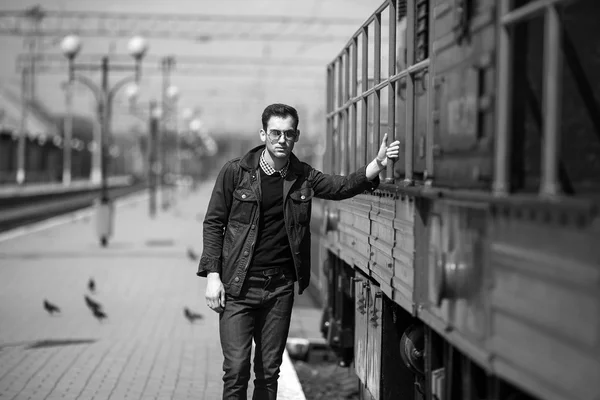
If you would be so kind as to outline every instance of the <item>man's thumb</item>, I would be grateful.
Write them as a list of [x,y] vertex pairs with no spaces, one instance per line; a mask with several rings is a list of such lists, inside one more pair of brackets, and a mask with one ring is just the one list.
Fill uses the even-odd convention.
[[380,145],[384,146],[387,146],[387,142],[388,134],[386,133],[384,133],[384,135],[382,139],[382,144]]

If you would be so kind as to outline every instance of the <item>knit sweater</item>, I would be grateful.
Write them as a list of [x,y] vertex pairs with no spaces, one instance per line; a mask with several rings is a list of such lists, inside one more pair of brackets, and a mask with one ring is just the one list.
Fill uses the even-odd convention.
[[277,172],[271,175],[267,175],[261,168],[257,168],[260,172],[262,197],[261,206],[261,215],[259,221],[259,230],[254,252],[253,260],[250,269],[254,271],[267,268],[280,267],[293,268],[293,261],[284,221],[283,196],[283,185],[284,179]]

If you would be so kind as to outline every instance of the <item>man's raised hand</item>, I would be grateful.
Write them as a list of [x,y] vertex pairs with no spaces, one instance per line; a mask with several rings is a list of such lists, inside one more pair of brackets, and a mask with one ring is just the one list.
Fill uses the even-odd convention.
[[400,145],[400,142],[396,140],[388,146],[387,143],[388,134],[386,132],[383,137],[381,145],[378,153],[376,159],[378,166],[383,169],[387,166],[388,160],[390,158],[398,158]]

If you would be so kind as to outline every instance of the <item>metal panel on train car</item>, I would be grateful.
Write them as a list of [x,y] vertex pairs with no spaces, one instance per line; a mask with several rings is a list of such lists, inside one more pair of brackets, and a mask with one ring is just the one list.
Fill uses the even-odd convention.
[[393,220],[393,225],[395,233],[395,244],[392,252],[394,265],[394,275],[392,281],[394,290],[392,299],[397,303],[407,310],[411,312],[413,302],[414,268],[415,240],[414,236],[415,200],[407,196],[402,196],[395,200],[395,216]]
[[493,289],[491,293],[491,347],[494,354],[494,369],[506,378],[527,389],[541,398],[551,400],[568,399],[573,400],[600,399],[600,295],[598,290],[600,281],[600,228],[589,223],[590,219],[576,211],[552,211],[535,206],[495,209],[492,227],[490,260],[493,270]]
[[[367,311],[369,306],[368,295],[368,283],[365,277],[357,277],[355,280],[355,320],[354,347],[355,371],[357,376],[362,382],[366,382],[367,370],[366,372],[367,344],[367,334],[368,318]],[[358,272],[356,276],[361,276]]]
[[494,63],[495,47],[494,0],[480,0],[476,2],[466,2],[461,6],[456,6],[454,1],[438,1],[433,12],[433,30],[434,34],[432,62],[433,66],[433,101],[431,114],[434,140],[433,148],[434,166],[434,179],[437,184],[461,187],[485,187],[489,185],[492,172],[493,104],[495,73]]
[[368,269],[370,249],[369,239],[370,229],[370,222],[369,215],[371,207],[364,199],[356,198],[338,203],[339,209],[340,220],[338,228],[339,232],[340,256],[347,264],[358,266],[363,272],[368,273]]
[[487,245],[486,222],[488,215],[486,208],[469,204],[461,204],[445,201],[436,201],[428,215],[429,252],[423,279],[417,283],[426,287],[417,287],[415,292],[426,294],[421,300],[425,305],[420,315],[437,330],[444,334],[452,332],[451,342],[476,361],[485,364],[487,357],[484,344],[487,333],[486,323],[487,298],[484,284],[487,271],[485,270]]
[[392,252],[395,237],[393,225],[389,222],[393,220],[394,214],[394,199],[391,197],[377,197],[378,201],[374,203],[370,215],[371,221],[370,252],[370,269],[372,273],[376,275],[381,288],[388,297],[392,298],[392,282],[393,272]]
[[355,265],[368,274],[369,249],[368,236],[360,234],[353,228],[346,225],[340,224],[339,227],[339,238],[340,252],[339,256],[347,263],[350,265]]
[[382,293],[379,287],[370,284],[368,294],[369,302],[367,310],[367,328],[368,332],[367,337],[367,346],[366,385],[367,389],[373,397],[374,400],[380,400],[381,366],[381,353],[383,349],[381,348],[382,298]]
[[312,212],[312,217],[310,222],[311,236],[311,285],[314,290],[310,293],[318,293],[319,297],[317,300],[322,304],[325,298],[326,278],[323,263],[327,258],[328,248],[322,244],[327,240],[327,232],[323,227],[323,222],[326,217],[324,200],[317,199],[313,201]]

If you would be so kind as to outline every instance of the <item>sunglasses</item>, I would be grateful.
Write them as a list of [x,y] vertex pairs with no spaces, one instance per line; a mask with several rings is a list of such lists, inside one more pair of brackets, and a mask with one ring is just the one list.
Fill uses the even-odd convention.
[[298,135],[297,131],[292,129],[284,131],[278,130],[273,129],[268,132],[268,136],[271,141],[278,141],[280,138],[282,134],[283,134],[286,140],[291,141],[296,139]]

